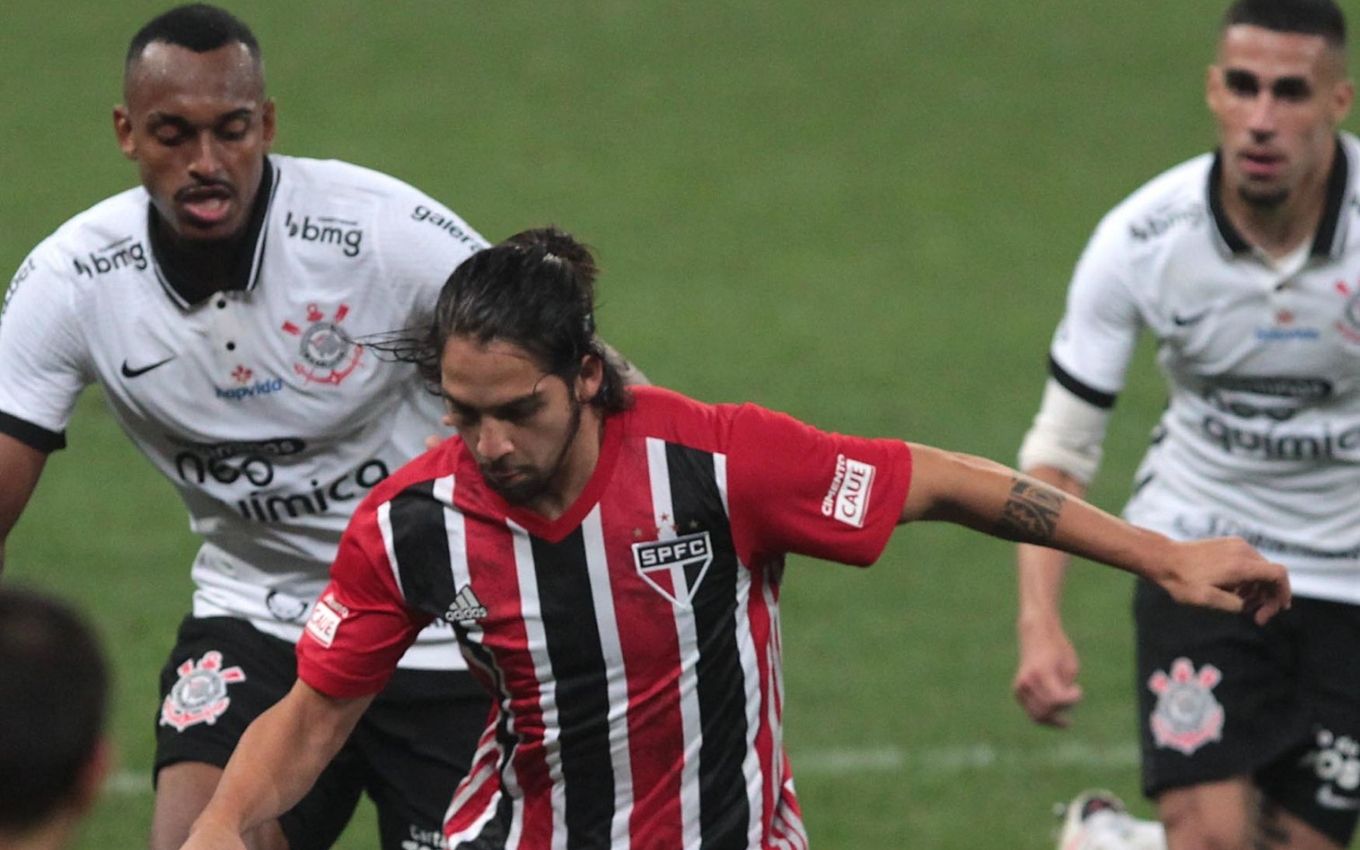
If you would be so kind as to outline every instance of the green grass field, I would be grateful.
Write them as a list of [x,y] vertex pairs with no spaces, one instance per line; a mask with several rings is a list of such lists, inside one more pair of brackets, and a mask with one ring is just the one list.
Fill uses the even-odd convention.
[[[1010,462],[1039,398],[1047,345],[1073,261],[1100,215],[1144,179],[1212,143],[1200,89],[1220,2],[1155,0],[1134,4],[1004,0],[988,4],[847,0],[532,3],[392,2],[268,3],[233,3],[261,37],[280,120],[278,151],[351,160],[399,175],[445,201],[493,240],[538,223],[558,223],[595,245],[603,262],[601,330],[658,382],[712,401],[752,399],[839,431],[906,437]],[[784,598],[789,744],[814,847],[1039,850],[1051,847],[1049,805],[1095,783],[1137,800],[1127,577],[1084,565],[1073,572],[1067,612],[1083,658],[1087,700],[1066,734],[1033,728],[1011,700],[1014,584],[1010,547],[950,526],[903,529],[879,564],[867,573],[805,560],[792,564]],[[195,546],[177,498],[132,451],[92,390],[8,545],[8,580],[53,588],[86,606],[109,641],[118,676],[114,724],[121,769],[86,831],[81,848],[142,847],[150,815],[149,778],[157,672],[189,596],[188,563]],[[126,40],[162,3],[10,0],[0,14],[0,268],[16,269],[29,249],[68,217],[136,180],[114,145],[110,122]],[[1121,400],[1093,499],[1117,510],[1163,396],[1145,347],[1138,377]],[[371,813],[363,810],[339,846],[350,850],[374,846]]]

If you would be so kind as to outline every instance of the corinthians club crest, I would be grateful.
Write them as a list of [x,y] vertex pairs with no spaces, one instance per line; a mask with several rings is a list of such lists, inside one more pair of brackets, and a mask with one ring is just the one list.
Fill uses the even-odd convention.
[[1222,679],[1221,671],[1212,664],[1205,664],[1197,673],[1190,659],[1179,657],[1172,662],[1170,675],[1158,670],[1148,679],[1148,688],[1159,697],[1150,719],[1151,728],[1157,746],[1176,750],[1189,756],[1203,746],[1221,739],[1225,715],[1222,705],[1211,692]]
[[364,346],[353,341],[340,325],[350,310],[347,304],[341,304],[329,319],[314,302],[307,305],[306,327],[286,320],[281,327],[283,331],[299,339],[299,362],[294,363],[294,371],[308,383],[314,383],[338,385],[357,368],[364,354]]
[[212,725],[228,708],[230,701],[227,691],[228,685],[244,681],[247,677],[237,665],[222,670],[222,654],[216,651],[209,651],[197,663],[190,657],[177,668],[179,678],[162,704],[160,724],[171,726],[181,732],[191,726],[202,723]]

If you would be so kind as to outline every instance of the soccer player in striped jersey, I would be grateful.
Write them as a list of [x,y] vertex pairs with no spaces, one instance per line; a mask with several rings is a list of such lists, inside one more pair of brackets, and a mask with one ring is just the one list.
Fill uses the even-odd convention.
[[453,797],[444,829],[448,848],[806,848],[807,840],[784,747],[778,602],[787,552],[868,566],[902,521],[950,520],[1002,537],[1059,546],[1152,578],[1180,600],[1269,617],[1289,601],[1284,573],[1238,539],[1219,539],[1185,545],[1137,528],[989,461],[896,440],[831,435],[755,405],[707,405],[659,388],[626,388],[596,342],[593,303],[595,262],[586,248],[559,231],[537,229],[475,254],[456,269],[441,293],[428,337],[399,349],[437,383],[459,433],[378,484],[356,513],[299,646],[299,680],[290,694],[249,728],[186,847],[238,847],[241,831],[291,804],[336,750],[415,633],[434,619],[451,623],[468,663],[495,703],[469,774]]

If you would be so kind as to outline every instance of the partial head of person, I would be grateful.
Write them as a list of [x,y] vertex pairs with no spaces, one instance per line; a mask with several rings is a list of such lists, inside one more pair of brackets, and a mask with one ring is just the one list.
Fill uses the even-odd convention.
[[244,233],[262,181],[266,156],[275,134],[275,105],[266,97],[264,69],[258,42],[248,26],[222,9],[204,3],[177,7],[149,21],[131,40],[124,64],[123,103],[114,109],[114,127],[122,152],[139,166],[141,182],[150,194],[163,236],[186,242],[223,243]]
[[1355,93],[1347,72],[1345,20],[1334,0],[1238,0],[1225,12],[1216,57],[1207,74],[1206,99],[1218,128],[1225,191],[1257,213],[1287,208],[1290,201],[1321,196],[1335,155],[1337,130],[1350,108]]
[[617,365],[608,357],[596,333],[594,291],[598,269],[590,249],[559,229],[526,230],[471,256],[456,268],[441,291],[432,325],[422,342],[419,362],[427,380],[439,387],[454,423],[490,486],[512,504],[532,506],[541,499],[559,497],[593,469],[603,417],[626,408],[631,400]]
[[104,736],[109,679],[104,656],[96,637],[82,617],[68,605],[36,592],[0,586],[0,848],[59,846],[93,802],[109,765],[109,749]]

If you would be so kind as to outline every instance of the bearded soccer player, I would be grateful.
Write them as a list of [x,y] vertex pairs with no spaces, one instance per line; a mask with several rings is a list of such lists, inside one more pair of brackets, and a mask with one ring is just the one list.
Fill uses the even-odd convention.
[[1283,571],[1234,538],[1183,545],[1124,523],[990,462],[907,443],[831,435],[753,405],[707,405],[655,387],[627,390],[594,339],[594,261],[587,249],[558,230],[522,233],[460,264],[441,293],[433,327],[422,343],[406,350],[438,383],[459,433],[377,486],[355,515],[299,648],[299,680],[290,694],[248,729],[187,847],[239,847],[238,834],[296,800],[348,734],[408,644],[431,621],[451,622],[470,666],[496,703],[471,770],[453,798],[445,828],[448,848],[782,848],[807,846],[782,739],[778,598],[789,551],[861,565],[875,561],[898,522],[944,518],[1013,539],[1049,542],[1148,576],[1185,601],[1270,616],[1289,600]]
[[[398,180],[354,165],[270,154],[277,123],[256,38],[242,22],[214,6],[174,8],[146,24],[131,40],[124,67],[124,101],[112,115],[120,150],[138,167],[142,186],[107,199],[67,222],[29,254],[10,286],[0,327],[0,544],[17,521],[50,452],[65,446],[64,431],[81,389],[98,382],[124,432],[180,493],[203,544],[192,565],[194,600],[162,673],[155,764],[156,797],[150,846],[162,850],[181,844],[247,723],[286,692],[295,678],[294,647],[351,512],[368,489],[421,451],[443,415],[414,370],[379,361],[353,339],[373,331],[425,323],[447,273],[484,241],[446,207]],[[362,792],[375,799],[385,850],[432,846],[441,829],[449,792],[463,776],[489,708],[464,668],[448,624],[435,623],[415,640],[341,756],[300,805],[250,836],[251,847],[325,848],[340,834]],[[148,580],[168,576],[172,565],[147,563]]]
[[[1360,641],[1360,322],[1360,140],[1338,130],[1353,101],[1342,12],[1331,0],[1238,0],[1226,13],[1206,82],[1206,101],[1218,127],[1218,149],[1168,170],[1135,192],[1102,220],[1077,266],[1051,353],[1051,374],[1039,414],[1020,451],[1023,470],[1072,494],[1082,494],[1096,471],[1107,420],[1141,330],[1153,333],[1171,397],[1138,473],[1126,517],[1181,541],[1236,534],[1288,567],[1298,604],[1263,631],[1237,618],[1188,608],[1150,582],[1139,582],[1135,597],[1143,790],[1156,801],[1170,848],[1335,850],[1349,845],[1360,809],[1360,663],[1353,649]],[[1078,658],[1058,616],[1065,556],[1052,550],[1021,546],[1018,698],[1035,721],[1065,725],[1067,710],[1079,700]]]

